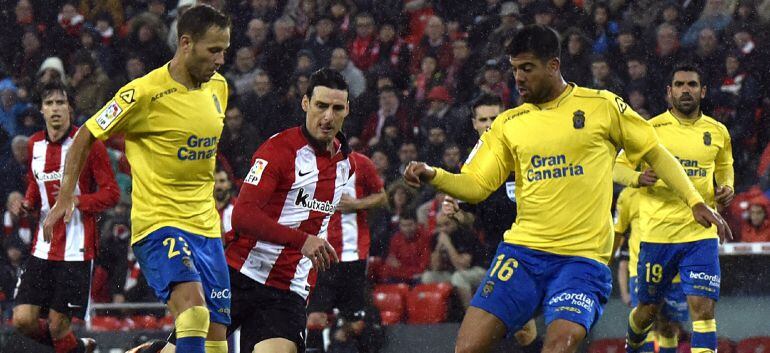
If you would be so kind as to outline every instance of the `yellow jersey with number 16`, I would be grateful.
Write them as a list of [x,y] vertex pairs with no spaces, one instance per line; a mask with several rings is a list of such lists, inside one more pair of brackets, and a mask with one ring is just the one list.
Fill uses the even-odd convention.
[[123,86],[105,106],[84,124],[94,136],[103,140],[114,134],[121,133],[125,134],[127,158],[131,167],[132,179],[132,245],[153,231],[165,226],[173,226],[188,232],[212,238],[220,237],[220,221],[213,197],[214,173],[217,147],[222,130],[228,96],[228,88],[225,79],[217,73],[207,82],[195,89],[189,89],[172,79],[167,64]]

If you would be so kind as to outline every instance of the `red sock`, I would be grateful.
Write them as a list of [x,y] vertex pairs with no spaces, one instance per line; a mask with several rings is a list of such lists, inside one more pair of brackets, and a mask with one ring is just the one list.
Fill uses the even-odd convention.
[[56,353],[69,353],[77,350],[79,341],[71,330],[67,335],[58,339],[53,339],[53,346]]

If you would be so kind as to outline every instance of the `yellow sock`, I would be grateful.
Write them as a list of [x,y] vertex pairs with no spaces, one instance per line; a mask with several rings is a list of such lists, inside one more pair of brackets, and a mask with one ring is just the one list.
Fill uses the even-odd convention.
[[711,353],[716,352],[717,346],[716,321],[715,318],[710,320],[705,320],[693,321],[693,330],[691,340],[691,353]]
[[207,340],[205,344],[205,352],[208,353],[227,353],[228,351],[228,346],[227,341],[213,341]]

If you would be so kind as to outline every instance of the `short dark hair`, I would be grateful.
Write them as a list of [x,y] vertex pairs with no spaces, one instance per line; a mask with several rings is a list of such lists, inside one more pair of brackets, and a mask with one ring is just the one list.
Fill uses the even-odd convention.
[[338,72],[328,68],[323,68],[314,72],[309,79],[309,83],[306,94],[309,100],[312,96],[315,87],[320,86],[326,87],[332,89],[343,90],[349,93],[348,90],[348,85],[343,76]]
[[43,101],[49,96],[57,92],[63,94],[67,98],[68,104],[72,105],[71,96],[68,92],[67,87],[59,80],[53,80],[46,83],[39,87],[37,97],[39,101],[37,103],[41,106]]
[[231,28],[231,21],[230,17],[209,5],[203,4],[191,8],[183,13],[177,25],[178,32],[176,37],[181,38],[181,36],[186,34],[191,36],[194,41],[202,37],[210,27],[215,26],[221,28]]
[[554,58],[560,58],[561,49],[560,48],[560,39],[558,33],[550,27],[542,25],[530,25],[523,28],[515,34],[507,49],[508,56],[516,56],[525,53],[532,53],[543,62]]
[[699,83],[704,86],[703,77],[703,73],[701,69],[695,64],[690,62],[678,63],[671,72],[669,78],[669,83],[673,82],[674,75],[678,72],[694,72],[697,74]]
[[484,106],[496,105],[499,106],[504,106],[502,100],[499,96],[485,93],[475,99],[472,103],[472,111],[474,115],[477,107]]

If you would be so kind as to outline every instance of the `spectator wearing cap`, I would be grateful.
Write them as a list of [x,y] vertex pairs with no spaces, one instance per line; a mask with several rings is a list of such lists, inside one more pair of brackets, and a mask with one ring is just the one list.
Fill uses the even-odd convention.
[[293,70],[292,66],[302,45],[302,41],[296,37],[294,21],[289,16],[284,16],[273,22],[273,39],[269,42],[265,48],[263,60],[263,69],[268,72],[272,80],[275,89],[279,95],[283,95],[290,84],[290,80]]
[[711,28],[718,32],[721,32],[727,28],[732,22],[732,16],[729,14],[728,9],[730,5],[729,3],[721,0],[707,0],[698,20],[692,24],[682,37],[682,45],[686,47],[693,47],[697,44],[699,32],[704,28]]
[[97,17],[102,14],[105,13],[109,14],[113,20],[116,26],[121,27],[124,22],[124,9],[121,1],[117,0],[80,0],[79,11],[89,21],[94,22]]
[[467,114],[463,114],[462,109],[456,109],[452,107],[452,98],[446,88],[442,86],[437,86],[431,89],[426,99],[427,105],[419,121],[420,134],[423,139],[429,135],[429,127],[436,125],[441,126],[448,136],[450,140],[455,141],[462,138],[461,126],[464,126],[463,122],[467,121]]
[[622,92],[623,84],[612,70],[606,57],[602,55],[596,55],[592,58],[591,63],[592,81],[589,87],[597,89],[608,90],[612,92]]
[[321,17],[316,21],[314,34],[303,43],[302,48],[310,51],[314,56],[319,66],[325,67],[329,65],[334,48],[342,46],[342,44],[338,37],[333,34],[334,28],[334,24],[330,17]]
[[520,15],[518,5],[513,2],[506,2],[501,5],[499,17],[500,18],[499,25],[492,31],[488,37],[484,39],[486,45],[481,53],[483,57],[492,58],[496,58],[504,56],[505,52],[505,44],[523,25],[519,19]]
[[329,68],[339,72],[345,79],[348,84],[348,90],[351,98],[356,98],[366,91],[366,80],[363,72],[354,65],[349,59],[347,49],[340,47],[333,50]]
[[422,69],[423,59],[427,56],[433,56],[436,60],[436,64],[439,69],[444,70],[450,66],[452,61],[452,50],[451,45],[448,41],[446,35],[446,29],[443,20],[436,16],[431,16],[425,29],[425,34],[419,43],[415,48],[412,56],[411,69],[412,74],[417,74]]
[[463,39],[459,39],[452,42],[453,54],[453,59],[452,63],[447,70],[447,74],[444,84],[450,91],[450,95],[459,103],[467,102],[471,100],[475,92],[476,87],[470,83],[474,81],[481,64],[477,55],[471,55],[471,49],[467,40]]
[[411,121],[407,107],[400,102],[401,98],[395,88],[388,86],[380,89],[379,98],[379,108],[365,121],[361,135],[362,142],[367,146],[373,146],[378,144],[381,138],[387,123],[391,123],[396,125],[402,139],[409,139],[414,137],[414,125]]
[[770,242],[770,212],[770,200],[762,194],[760,194],[749,201],[748,213],[748,217],[741,222],[740,242]]
[[417,74],[413,76],[411,93],[416,103],[421,104],[426,98],[426,96],[432,88],[444,85],[445,74],[438,66],[438,61],[436,57],[428,55],[429,56],[423,56],[420,70]]
[[387,22],[381,25],[379,30],[377,51],[379,52],[377,63],[380,66],[397,73],[401,76],[407,76],[409,72],[409,68],[411,53],[413,49],[412,45],[407,42],[401,37],[397,25]]
[[566,30],[562,40],[562,55],[561,70],[562,74],[567,81],[575,83],[580,86],[587,86],[591,81],[591,44],[590,40],[581,30],[576,27],[571,27]]
[[37,82],[39,86],[52,81],[58,80],[65,84],[68,84],[68,78],[65,73],[64,69],[64,65],[61,59],[57,57],[47,57],[42,63],[38,71],[38,78]]
[[0,81],[0,128],[4,129],[6,135],[11,137],[17,134],[17,127],[18,119],[27,106],[18,100],[18,88],[9,77]]
[[89,118],[97,112],[108,98],[110,84],[109,80],[101,68],[87,51],[81,51],[76,54],[73,64],[72,76],[70,82],[70,86],[74,93],[75,109],[79,116]]
[[379,59],[380,51],[376,35],[377,31],[377,27],[373,17],[367,13],[359,13],[355,18],[355,30],[356,36],[351,42],[348,48],[350,55],[350,61],[359,69],[364,72],[368,71]]
[[254,54],[250,48],[246,47],[242,47],[236,51],[234,64],[230,68],[224,75],[231,84],[238,96],[242,96],[251,91],[254,80],[257,74],[261,69],[257,67]]

